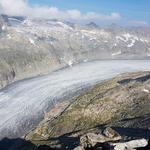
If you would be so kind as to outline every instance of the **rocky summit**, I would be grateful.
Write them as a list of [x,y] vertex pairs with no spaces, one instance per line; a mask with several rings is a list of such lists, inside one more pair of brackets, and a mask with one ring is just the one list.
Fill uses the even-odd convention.
[[104,27],[100,27],[93,22],[86,25],[81,25],[60,20],[40,19],[30,19],[26,17],[13,16],[1,15],[0,18],[0,87],[4,87],[10,83],[14,81],[43,74],[53,70],[67,66],[71,66],[76,63],[89,61],[99,59],[150,59],[150,27],[122,27],[115,25]]
[[136,72],[134,73],[129,73],[123,74],[111,79],[91,87],[87,89],[87,90],[72,98],[58,103],[55,107],[45,114],[45,119],[34,129],[25,135],[25,139],[35,144],[36,146],[45,145],[54,149],[58,149],[63,150],[67,149],[70,150],[74,149],[77,150],[87,150],[85,149],[98,150],[100,149],[105,150],[129,150],[133,149],[142,150],[146,150],[150,149],[149,141],[150,139],[150,120],[149,116],[150,112],[150,72]]

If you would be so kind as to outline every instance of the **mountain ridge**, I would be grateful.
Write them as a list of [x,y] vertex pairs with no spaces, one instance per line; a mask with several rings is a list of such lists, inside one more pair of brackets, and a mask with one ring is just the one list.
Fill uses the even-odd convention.
[[[133,73],[126,73],[105,81],[89,88],[85,91],[69,100],[69,104],[65,101],[61,102],[55,107],[45,115],[45,119],[36,127],[25,136],[27,141],[29,140],[38,145],[43,144],[53,147],[53,146],[57,149],[58,145],[62,150],[67,149],[63,144],[56,141],[60,139],[68,135],[68,137],[73,138],[72,145],[77,141],[77,139],[86,133],[95,132],[99,133],[101,129],[111,126],[119,131],[123,134],[124,140],[127,138],[131,139],[135,139],[144,138],[149,139],[150,137],[145,131],[148,133],[150,128],[149,123],[150,123],[149,116],[150,112],[149,108],[150,92],[149,86],[150,78],[150,72],[135,72]],[[71,142],[70,145],[67,146],[71,146]]]
[[41,74],[63,67],[68,66],[72,66],[73,64],[95,60],[108,59],[150,59],[150,30],[148,27],[140,28],[126,28],[117,26],[99,27],[95,26],[95,23],[92,23],[92,26],[74,24],[66,21],[54,20],[34,19],[17,16],[18,17],[13,16],[1,15],[0,20],[0,87],[4,87],[10,83],[14,81]]

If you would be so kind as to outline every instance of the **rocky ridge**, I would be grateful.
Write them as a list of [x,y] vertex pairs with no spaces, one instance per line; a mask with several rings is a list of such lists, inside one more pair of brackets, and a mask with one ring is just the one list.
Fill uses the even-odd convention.
[[[112,146],[112,149],[120,150],[131,149],[138,149],[140,150],[149,149],[148,141],[150,138],[150,118],[149,120],[150,108],[149,104],[150,96],[150,72],[138,72],[136,73],[129,73],[121,75],[90,88],[81,94],[69,100],[70,103],[65,101],[58,104],[54,109],[47,113],[45,119],[32,131],[25,136],[27,140],[31,141],[37,145],[47,145],[55,149],[72,149],[78,147],[75,149],[94,149],[99,148],[95,145],[100,144],[99,149],[107,149],[106,146]],[[55,108],[58,108],[54,116]],[[89,140],[93,144],[89,144]],[[111,126],[113,128],[106,128]]]
[[57,20],[53,20],[35,19],[20,17],[1,15],[0,18],[0,87],[3,87],[14,81],[38,75],[67,66],[71,66],[76,63],[90,61],[98,59],[150,59],[150,29],[147,27],[143,28],[139,27],[135,28],[128,28],[116,26],[110,26],[103,28],[98,26],[94,23],[90,23],[83,26],[64,21]]

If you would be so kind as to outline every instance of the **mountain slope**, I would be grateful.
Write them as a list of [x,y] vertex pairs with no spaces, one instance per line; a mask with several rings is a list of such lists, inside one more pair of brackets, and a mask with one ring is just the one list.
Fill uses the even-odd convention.
[[0,87],[3,87],[13,81],[29,77],[43,73],[62,67],[85,61],[89,61],[99,59],[150,59],[150,28],[125,28],[117,26],[111,26],[104,28],[99,27],[93,23],[83,26],[63,21],[55,20],[31,19],[20,17],[14,17],[3,15],[1,15],[0,20]]
[[[121,127],[137,129],[138,128],[145,129],[149,129],[150,117],[149,119],[150,109],[150,103],[149,105],[150,97],[150,89],[149,85],[150,81],[150,73],[148,72],[143,73],[142,71],[137,73],[129,74],[125,74],[104,82],[93,87],[87,90],[78,96],[72,98],[71,103],[66,106],[64,104],[64,109],[61,110],[62,112],[58,114],[52,119],[50,119],[52,114],[54,115],[54,113],[57,108],[55,108],[47,114],[45,120],[40,123],[37,127],[26,136],[26,138],[37,143],[41,140],[46,140],[46,143],[51,142],[49,139],[61,136],[67,133],[84,132],[92,128],[110,125],[116,127]],[[63,102],[62,105],[59,106],[63,106]]]

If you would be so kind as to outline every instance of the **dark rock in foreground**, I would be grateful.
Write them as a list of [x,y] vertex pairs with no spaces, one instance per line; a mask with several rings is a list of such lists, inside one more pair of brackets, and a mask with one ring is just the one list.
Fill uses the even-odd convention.
[[147,146],[148,144],[148,140],[144,139],[138,139],[125,142],[117,142],[122,140],[122,137],[116,131],[109,127],[104,130],[105,131],[103,132],[107,134],[98,133],[100,134],[90,133],[88,133],[82,136],[81,135],[80,142],[80,146],[77,147],[73,150],[83,150],[90,149],[97,150],[101,149],[110,150],[129,150],[137,148],[142,148]]

